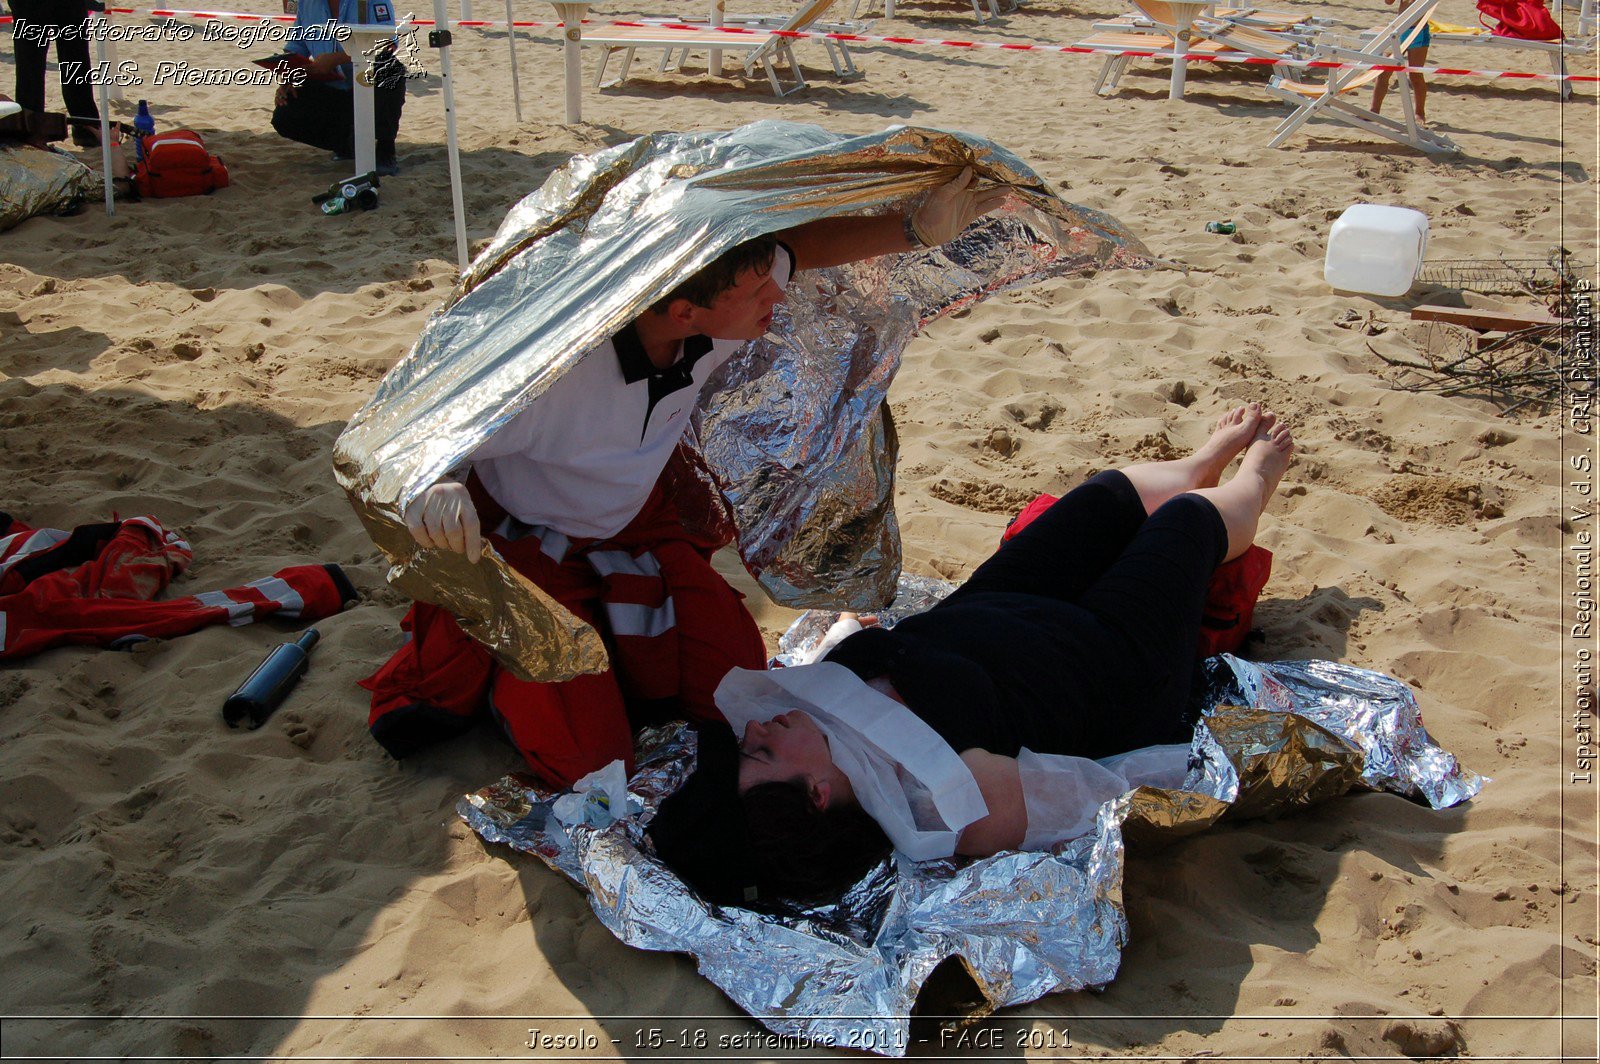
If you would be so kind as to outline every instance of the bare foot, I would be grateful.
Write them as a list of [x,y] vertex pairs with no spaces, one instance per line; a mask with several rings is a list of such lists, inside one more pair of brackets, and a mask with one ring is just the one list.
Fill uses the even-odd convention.
[[1242,460],[1238,476],[1250,476],[1260,480],[1262,504],[1263,508],[1276,490],[1290,463],[1294,449],[1294,440],[1288,426],[1278,422],[1275,413],[1268,411],[1263,413],[1257,430]]
[[1219,418],[1214,433],[1206,442],[1184,461],[1194,467],[1193,481],[1194,487],[1213,487],[1217,485],[1224,469],[1256,436],[1262,416],[1261,404],[1253,402],[1229,410]]

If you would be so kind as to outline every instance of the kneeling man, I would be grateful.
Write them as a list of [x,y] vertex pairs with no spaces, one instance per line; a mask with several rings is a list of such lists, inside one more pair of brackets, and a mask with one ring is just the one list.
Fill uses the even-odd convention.
[[[354,159],[353,60],[331,30],[330,23],[391,25],[395,22],[391,0],[300,0],[295,23],[285,50],[309,59],[308,80],[298,86],[283,84],[278,87],[271,124],[283,137],[332,152],[336,160]],[[407,70],[394,55],[393,45],[386,45],[374,62],[374,114],[377,172],[385,177],[398,174],[396,139],[405,97]]]
[[406,521],[419,545],[463,551],[476,562],[486,536],[508,563],[601,633],[611,655],[611,670],[558,683],[526,682],[499,667],[442,609],[418,601],[402,623],[411,638],[365,685],[373,693],[370,726],[375,737],[396,758],[466,729],[486,707],[539,777],[560,788],[620,757],[631,765],[633,728],[671,716],[720,721],[712,694],[729,668],[762,668],[767,654],[761,634],[738,594],[714,570],[709,559],[726,542],[690,535],[679,520],[668,468],[704,383],[740,346],[765,334],[792,273],[945,242],[1004,199],[1005,189],[976,192],[970,169],[929,196],[913,215],[824,219],[734,247],[583,358],[532,405],[488,438],[471,456],[465,471],[430,486],[407,508]]

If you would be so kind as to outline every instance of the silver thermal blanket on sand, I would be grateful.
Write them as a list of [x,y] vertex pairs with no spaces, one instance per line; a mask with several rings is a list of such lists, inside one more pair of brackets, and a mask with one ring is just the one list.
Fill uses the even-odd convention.
[[[831,1045],[903,1056],[910,1040],[910,1016],[933,970],[953,957],[975,984],[968,1019],[1052,993],[1102,986],[1114,978],[1129,930],[1121,902],[1125,835],[1169,837],[1201,830],[1223,817],[1275,815],[1356,789],[1382,789],[1444,808],[1471,799],[1485,782],[1430,739],[1413,695],[1403,683],[1380,674],[1327,661],[1255,663],[1224,655],[1206,661],[1207,695],[1181,790],[1136,789],[1102,805],[1092,832],[1043,852],[1009,852],[973,862],[883,863],[834,904],[773,915],[707,905],[650,855],[642,833],[659,804],[693,769],[693,734],[683,727],[644,733],[629,791],[642,807],[605,826],[565,828],[551,814],[558,795],[510,777],[460,800],[457,813],[484,838],[537,856],[587,891],[595,914],[623,941],[639,948],[692,954],[704,975],[773,1031]],[[951,586],[935,580],[903,578],[901,599],[879,616],[886,626],[938,600]],[[798,652],[819,640],[837,615],[814,611],[798,620],[783,641],[783,655]],[[934,1011],[954,1011],[947,1000]]]
[[98,173],[71,156],[59,151],[19,146],[0,147],[0,231],[7,230],[36,215],[62,213],[87,200],[103,196],[103,184]]
[[651,135],[570,161],[515,207],[416,342],[350,423],[335,446],[335,473],[372,538],[393,563],[388,579],[408,595],[444,606],[506,666],[525,678],[556,681],[607,667],[600,637],[490,552],[475,566],[451,551],[417,549],[400,518],[407,504],[542,394],[589,351],[725,251],[748,239],[830,216],[903,213],[970,164],[984,188],[1003,184],[1011,193],[1005,206],[942,247],[796,275],[767,335],[731,358],[706,385],[686,448],[693,474],[673,487],[686,524],[735,529],[742,560],[772,599],[787,606],[876,609],[894,597],[901,552],[892,503],[896,443],[885,397],[906,344],[924,323],[1016,285],[1099,269],[1153,265],[1141,244],[1114,218],[1066,203],[1020,159],[977,135],[904,127],[853,138],[797,123],[764,121],[728,132]]

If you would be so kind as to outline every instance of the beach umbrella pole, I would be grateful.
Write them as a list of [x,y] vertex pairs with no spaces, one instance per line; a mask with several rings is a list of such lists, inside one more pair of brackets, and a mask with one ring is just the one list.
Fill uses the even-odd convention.
[[[713,0],[710,10],[710,25],[714,28],[719,28],[723,26],[725,21],[726,0]],[[711,76],[720,77],[723,72],[722,50],[713,48],[710,52],[708,63],[708,72]]]
[[450,178],[458,267],[464,273],[468,264],[468,256],[458,144],[451,70],[450,48],[451,40],[446,11],[446,0],[434,0],[434,28],[429,35],[429,45],[439,51],[447,140],[447,154]]
[[588,0],[551,0],[563,24],[565,79],[565,103],[564,116],[565,124],[572,125],[582,121],[581,110],[581,26],[589,5]]
[[513,12],[511,0],[506,0],[505,8],[506,12],[507,38],[510,61],[515,112],[517,121],[521,123],[523,119],[520,95],[519,75],[515,44],[515,31],[513,25]]

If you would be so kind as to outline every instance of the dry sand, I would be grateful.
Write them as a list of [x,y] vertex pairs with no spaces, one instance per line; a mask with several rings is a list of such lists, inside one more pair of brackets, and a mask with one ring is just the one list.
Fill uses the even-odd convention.
[[[899,122],[976,129],[1016,151],[1080,202],[1115,213],[1190,272],[1113,273],[1021,291],[935,325],[911,347],[892,396],[903,443],[899,497],[909,569],[958,578],[984,557],[1018,504],[1116,462],[1188,449],[1227,405],[1260,397],[1296,425],[1302,448],[1262,534],[1277,557],[1256,657],[1335,657],[1413,682],[1434,736],[1494,782],[1471,805],[1439,814],[1388,795],[1352,797],[1287,820],[1223,828],[1130,860],[1126,896],[1132,931],[1121,974],[1104,994],[1058,995],[993,1020],[1007,1056],[1326,1057],[1457,1051],[1485,1059],[1594,1053],[1595,787],[1562,785],[1574,754],[1563,610],[1563,418],[1503,419],[1484,401],[1407,393],[1378,359],[1465,341],[1407,320],[1410,304],[1456,298],[1435,286],[1394,301],[1335,294],[1320,280],[1330,220],[1356,200],[1412,205],[1432,218],[1432,258],[1542,255],[1560,241],[1594,261],[1595,90],[1582,85],[1564,108],[1549,83],[1434,79],[1428,112],[1464,153],[1440,160],[1324,124],[1281,151],[1264,147],[1281,108],[1261,91],[1262,71],[1191,69],[1187,103],[1167,102],[1164,66],[1137,65],[1114,100],[1092,95],[1096,59],[894,46],[860,51],[861,81],[833,79],[819,45],[798,45],[813,88],[779,102],[761,86],[653,74],[613,91],[584,90],[585,125],[560,126],[560,60],[549,31],[520,39],[525,122],[514,122],[503,33],[461,31],[455,53],[471,239],[489,237],[505,209],[571,154],[664,128],[722,128],[774,116],[860,132]],[[712,1038],[757,1029],[680,957],[636,952],[613,941],[570,886],[538,864],[485,848],[452,814],[455,798],[516,766],[510,751],[483,733],[398,766],[367,737],[361,678],[393,648],[402,604],[329,473],[331,442],[449,289],[453,268],[439,81],[413,82],[401,135],[405,175],[385,183],[379,212],[324,220],[307,199],[342,173],[325,156],[272,135],[266,89],[146,89],[161,128],[195,127],[231,165],[235,187],[215,195],[28,222],[0,238],[0,400],[7,511],[50,527],[148,512],[188,533],[198,560],[178,590],[211,590],[308,560],[343,563],[364,593],[359,607],[326,622],[310,676],[263,730],[228,731],[219,704],[285,628],[213,629],[128,653],[58,649],[0,671],[0,1012],[79,1017],[4,1023],[7,1054],[463,1058],[525,1053],[526,1028],[598,1038],[597,1056],[638,1055],[637,1030],[706,1027]],[[908,4],[875,32],[1072,43],[1118,4],[1037,2],[987,28],[957,4]],[[1543,70],[1538,55],[1438,47],[1434,62]],[[178,58],[237,68],[238,50],[193,42]],[[1315,8],[1353,24],[1379,21],[1374,3]],[[121,46],[147,72],[180,47]],[[1467,0],[1445,0],[1444,18],[1474,22]],[[773,638],[791,615],[767,606],[760,619]],[[1212,218],[1235,219],[1235,238],[1202,232]]]

